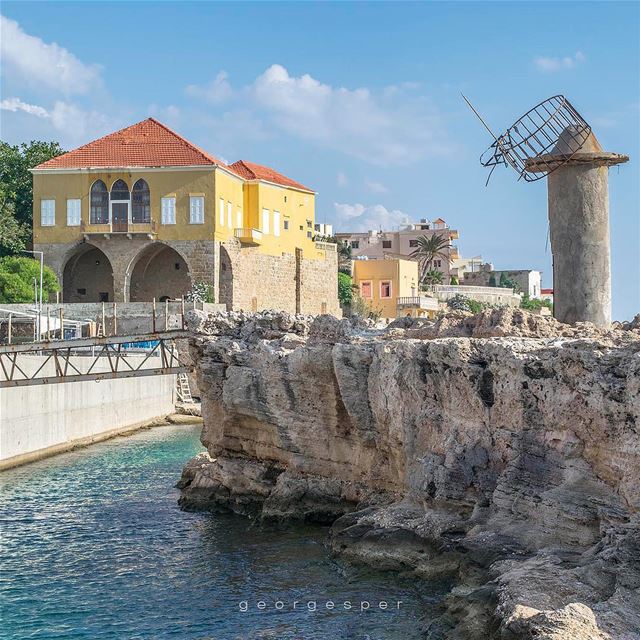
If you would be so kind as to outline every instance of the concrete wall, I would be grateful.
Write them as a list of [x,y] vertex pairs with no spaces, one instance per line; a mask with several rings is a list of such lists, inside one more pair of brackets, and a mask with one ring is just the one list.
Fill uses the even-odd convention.
[[[0,389],[0,467],[5,467],[62,450],[74,443],[84,443],[89,439],[149,422],[173,412],[175,399],[175,375],[110,380],[75,382]],[[34,372],[43,362],[45,356],[29,355],[21,359],[21,367],[28,372]],[[76,356],[71,361],[80,371],[85,372],[92,362],[91,358]],[[108,362],[100,362],[93,371],[108,371]],[[54,374],[54,363],[50,362],[42,369],[45,373]],[[148,360],[150,367],[159,366],[159,357]],[[130,355],[132,361],[143,359],[143,355]]]

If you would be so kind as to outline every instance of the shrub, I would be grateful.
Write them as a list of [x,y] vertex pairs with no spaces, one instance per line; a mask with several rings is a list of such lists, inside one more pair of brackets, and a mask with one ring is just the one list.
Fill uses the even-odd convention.
[[353,289],[352,278],[347,274],[340,272],[338,274],[338,295],[339,301],[341,305],[350,305],[352,301],[353,295]]
[[526,293],[522,298],[520,305],[520,308],[533,311],[538,310],[543,307],[547,307],[551,310],[553,310],[553,304],[548,300],[535,299],[531,299]]

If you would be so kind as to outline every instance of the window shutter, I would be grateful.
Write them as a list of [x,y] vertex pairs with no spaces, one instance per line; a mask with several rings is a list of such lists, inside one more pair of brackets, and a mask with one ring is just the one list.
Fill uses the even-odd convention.
[[236,215],[236,223],[237,228],[242,228],[243,224],[242,210],[238,208]]
[[225,209],[224,204],[225,202],[223,198],[219,198],[219,222],[221,226],[224,226],[224,213]]
[[274,211],[273,214],[273,232],[275,236],[280,236],[280,212],[278,211]]
[[267,209],[263,209],[262,212],[262,231],[265,235],[269,233],[269,210]]
[[227,202],[227,222],[229,227],[232,228],[233,224],[232,217],[232,204],[231,202]]
[[41,226],[55,226],[55,200],[50,199],[48,200],[41,200]]
[[79,226],[81,221],[81,199],[67,199],[67,226]]
[[175,215],[175,203],[176,201],[174,197],[165,197],[161,199],[161,224],[176,224]]
[[193,224],[202,224],[204,221],[204,198],[201,196],[190,196],[190,222]]

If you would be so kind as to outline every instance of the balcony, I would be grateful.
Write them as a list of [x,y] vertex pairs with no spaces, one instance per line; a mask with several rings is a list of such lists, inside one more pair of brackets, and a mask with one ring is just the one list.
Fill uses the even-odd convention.
[[320,241],[315,241],[315,248],[319,250],[335,252],[337,251],[337,244],[328,242]]
[[243,244],[253,245],[257,245],[261,244],[263,236],[262,232],[260,230],[253,228],[235,228],[234,231],[234,236]]
[[83,221],[80,226],[81,232],[87,240],[92,236],[103,236],[107,238],[113,236],[123,236],[130,239],[136,236],[144,235],[153,240],[157,235],[157,224],[154,220],[144,223],[135,223],[124,221],[114,221],[104,224],[90,224]]
[[399,309],[415,308],[434,311],[438,311],[438,301],[436,298],[423,296],[409,296],[407,297],[401,297],[397,298],[396,306]]

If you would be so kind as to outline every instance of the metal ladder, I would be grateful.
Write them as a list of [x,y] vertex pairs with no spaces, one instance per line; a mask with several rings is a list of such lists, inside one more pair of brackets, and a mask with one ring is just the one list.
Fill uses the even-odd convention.
[[177,379],[177,396],[179,401],[186,405],[191,404],[195,404],[191,394],[190,387],[187,374],[183,372],[178,374]]

